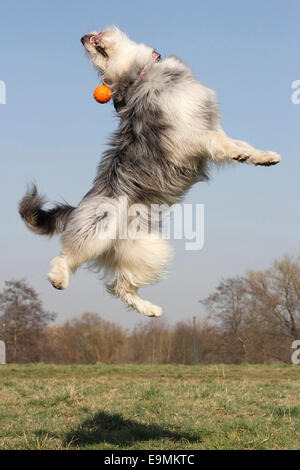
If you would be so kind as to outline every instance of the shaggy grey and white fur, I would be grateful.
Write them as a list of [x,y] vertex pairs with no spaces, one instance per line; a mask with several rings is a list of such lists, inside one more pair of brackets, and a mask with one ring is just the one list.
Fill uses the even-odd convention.
[[[86,262],[95,262],[114,278],[108,288],[110,292],[119,297],[129,306],[148,316],[161,316],[162,309],[140,298],[137,293],[138,289],[159,279],[165,271],[172,252],[167,241],[147,230],[142,238],[125,238],[104,236],[111,223],[120,224],[120,207],[115,212],[109,208],[118,206],[120,198],[127,198],[129,204],[142,204],[148,208],[153,204],[164,204],[171,205],[179,201],[188,189],[195,183],[208,178],[208,167],[211,162],[238,161],[268,166],[280,162],[280,157],[276,153],[257,150],[247,143],[229,138],[221,128],[216,93],[199,83],[189,68],[178,57],[170,56],[160,60],[153,59],[153,48],[132,41],[116,27],[110,27],[99,34],[95,31],[84,36],[81,40],[104,83],[111,87],[114,105],[120,119],[119,127],[101,161],[92,187],[77,207],[58,205],[48,210],[42,209],[45,201],[38,193],[35,186],[30,187],[20,204],[19,211],[25,223],[33,232],[43,235],[62,234],[62,253],[51,262],[52,268],[49,274],[49,280],[58,290],[68,287],[69,275]],[[99,228],[106,220],[106,228],[99,232]]]

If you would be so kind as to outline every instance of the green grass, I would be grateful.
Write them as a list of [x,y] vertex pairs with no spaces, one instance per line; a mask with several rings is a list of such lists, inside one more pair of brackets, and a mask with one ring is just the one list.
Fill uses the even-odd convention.
[[254,366],[250,365],[234,366],[167,366],[103,365],[61,366],[40,364],[34,365],[0,365],[0,449],[214,449],[300,449],[300,368],[296,366]]

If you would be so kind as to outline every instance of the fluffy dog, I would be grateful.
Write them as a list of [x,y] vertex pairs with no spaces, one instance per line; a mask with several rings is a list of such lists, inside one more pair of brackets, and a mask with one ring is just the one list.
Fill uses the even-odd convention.
[[[120,119],[119,127],[101,161],[92,187],[77,207],[59,204],[48,210],[42,208],[46,200],[39,195],[35,186],[30,187],[20,203],[19,211],[26,225],[35,233],[51,236],[58,233],[62,233],[62,253],[51,262],[52,268],[48,276],[53,286],[58,289],[66,289],[69,282],[69,275],[84,263],[93,261],[113,275],[113,282],[107,286],[108,290],[140,313],[152,317],[159,317],[162,313],[162,308],[140,298],[137,293],[138,289],[159,279],[165,271],[172,251],[167,241],[147,230],[142,238],[107,237],[111,224],[120,225],[120,207],[116,213],[110,208],[119,206],[118,200],[126,197],[130,204],[138,204],[149,207],[153,204],[164,204],[171,205],[179,201],[185,193],[195,182],[207,179],[210,162],[236,161],[268,166],[279,162],[281,157],[277,153],[257,150],[247,143],[228,137],[221,127],[216,94],[198,81],[188,67],[174,55],[161,59],[152,47],[133,42],[115,26],[100,32],[92,32],[80,38],[103,82],[111,88],[114,105]],[[105,229],[98,231],[104,223]]]

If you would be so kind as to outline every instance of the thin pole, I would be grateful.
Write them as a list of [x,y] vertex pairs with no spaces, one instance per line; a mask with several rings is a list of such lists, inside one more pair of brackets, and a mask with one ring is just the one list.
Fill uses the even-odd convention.
[[6,364],[6,347],[4,341],[0,340],[0,364]]
[[194,315],[193,320],[193,353],[194,365],[198,364],[197,363],[197,346],[196,329],[196,318]]

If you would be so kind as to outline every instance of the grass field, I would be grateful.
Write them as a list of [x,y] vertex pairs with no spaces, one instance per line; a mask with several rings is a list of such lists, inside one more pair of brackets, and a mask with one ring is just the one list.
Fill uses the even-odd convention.
[[300,366],[254,366],[250,365],[234,366],[146,366],[125,365],[119,366],[103,365],[61,366],[40,364],[28,365],[0,365],[0,449],[189,449],[300,449]]

